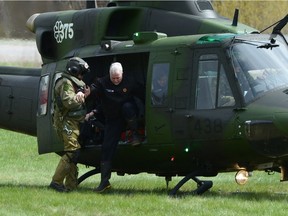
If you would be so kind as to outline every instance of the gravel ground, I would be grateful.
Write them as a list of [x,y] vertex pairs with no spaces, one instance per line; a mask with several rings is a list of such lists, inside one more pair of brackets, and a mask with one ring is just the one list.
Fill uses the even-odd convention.
[[20,65],[26,64],[38,66],[41,66],[41,57],[37,50],[36,43],[35,41],[23,40],[6,40],[0,39],[0,64],[6,63],[10,63],[14,65]]

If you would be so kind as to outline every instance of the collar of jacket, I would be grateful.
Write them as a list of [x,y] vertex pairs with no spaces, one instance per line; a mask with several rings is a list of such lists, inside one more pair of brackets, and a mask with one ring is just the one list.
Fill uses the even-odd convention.
[[66,73],[62,73],[62,77],[64,77],[70,80],[74,83],[79,87],[84,87],[86,84],[81,80],[80,80],[77,78],[71,75]]

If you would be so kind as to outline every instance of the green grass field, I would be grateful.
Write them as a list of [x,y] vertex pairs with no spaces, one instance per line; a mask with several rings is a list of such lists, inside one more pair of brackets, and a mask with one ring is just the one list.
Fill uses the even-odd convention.
[[[192,181],[183,186],[179,197],[175,198],[168,197],[164,179],[151,174],[127,175],[123,177],[113,174],[111,181],[113,188],[106,194],[96,194],[91,190],[99,183],[99,176],[93,176],[82,183],[77,191],[67,194],[63,194],[52,191],[46,186],[50,183],[51,177],[58,162],[58,157],[54,154],[38,155],[36,138],[0,129],[0,211],[0,215],[38,215],[69,215],[73,216],[84,215],[118,216],[127,215],[163,216],[170,215],[198,215],[202,216],[213,215],[229,216],[250,215],[287,215],[288,184],[279,182],[280,174],[268,175],[263,172],[254,172],[246,185],[242,186],[237,185],[234,180],[235,173],[220,174],[216,177],[212,178],[214,185],[209,191],[200,196],[193,195],[188,192],[195,186]],[[180,178],[176,177],[170,182],[169,189],[176,185]],[[90,169],[80,164],[79,171],[81,175]]]

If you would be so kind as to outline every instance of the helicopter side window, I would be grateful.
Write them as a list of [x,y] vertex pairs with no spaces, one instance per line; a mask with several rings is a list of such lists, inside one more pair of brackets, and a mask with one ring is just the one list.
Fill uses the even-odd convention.
[[41,77],[40,83],[39,94],[38,99],[39,97],[38,104],[38,115],[46,115],[47,113],[48,97],[49,79],[49,75],[44,75],[46,76]]
[[152,79],[151,92],[151,101],[152,105],[161,106],[167,105],[168,84],[169,72],[169,63],[158,63],[153,65]]
[[217,54],[207,54],[203,55],[199,58],[198,69],[198,73],[196,93],[196,109],[215,109],[216,107],[220,107],[235,106],[235,100],[232,93],[223,65],[219,62]]

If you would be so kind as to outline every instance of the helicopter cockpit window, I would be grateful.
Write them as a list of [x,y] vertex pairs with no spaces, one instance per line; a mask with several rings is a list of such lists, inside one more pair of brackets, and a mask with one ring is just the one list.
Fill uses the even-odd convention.
[[217,54],[206,54],[208,55],[203,55],[199,58],[198,67],[198,74],[196,96],[196,109],[214,109],[217,107],[227,107],[235,105],[235,100],[232,93],[223,65],[219,61]]
[[158,63],[153,65],[152,79],[151,92],[151,101],[152,105],[156,105],[162,106],[167,105],[168,84],[169,72],[169,63]]
[[231,49],[232,62],[235,70],[235,75],[238,79],[240,88],[245,101],[247,103],[259,97],[264,93],[271,90],[281,87],[288,84],[288,57],[284,54],[286,47],[279,44],[279,47],[274,47],[270,49],[264,48],[260,48],[264,43],[253,41],[239,41],[242,43],[235,43]]

